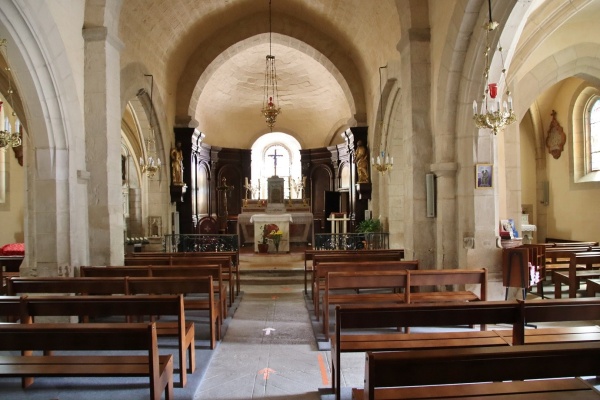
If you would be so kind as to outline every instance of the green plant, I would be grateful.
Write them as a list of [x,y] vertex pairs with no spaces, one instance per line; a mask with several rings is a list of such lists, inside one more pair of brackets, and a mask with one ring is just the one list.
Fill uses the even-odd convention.
[[379,232],[383,230],[382,222],[378,219],[367,219],[358,223],[357,227],[356,228],[356,232],[360,233],[375,232]]

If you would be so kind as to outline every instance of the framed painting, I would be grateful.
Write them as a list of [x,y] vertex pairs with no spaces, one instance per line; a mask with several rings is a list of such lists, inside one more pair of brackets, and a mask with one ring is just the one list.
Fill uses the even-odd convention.
[[493,164],[476,164],[476,189],[489,188],[493,188]]

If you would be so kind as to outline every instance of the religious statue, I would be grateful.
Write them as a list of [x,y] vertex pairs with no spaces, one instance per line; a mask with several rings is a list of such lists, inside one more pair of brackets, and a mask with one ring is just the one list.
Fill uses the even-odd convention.
[[234,185],[227,185],[226,179],[224,176],[221,181],[221,185],[216,188],[220,195],[221,202],[221,206],[218,210],[217,220],[219,229],[219,233],[227,233],[228,207],[228,193],[234,190]]
[[183,175],[183,154],[181,148],[181,142],[177,142],[176,147],[171,149],[170,156],[171,156],[172,178],[172,184],[178,186],[184,186],[183,178],[182,173]]
[[357,170],[358,176],[358,183],[369,183],[368,168],[368,156],[366,147],[365,147],[360,139],[357,143],[357,147],[355,151],[355,162]]

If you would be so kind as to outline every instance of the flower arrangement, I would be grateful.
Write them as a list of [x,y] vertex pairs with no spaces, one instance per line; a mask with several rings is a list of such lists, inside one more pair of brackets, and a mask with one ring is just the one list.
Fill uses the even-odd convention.
[[278,251],[280,242],[283,235],[283,231],[275,224],[266,224],[261,227],[261,239],[258,244],[267,244],[269,240],[273,240],[272,241],[275,247],[276,251]]
[[274,230],[269,234],[269,238],[273,241],[276,251],[278,251],[280,242],[283,235],[283,232],[279,229],[275,230]]
[[276,232],[280,229],[279,228],[276,224],[266,224],[261,227],[262,232],[261,237],[260,244],[266,244],[268,243],[268,239],[271,239],[271,236],[272,232]]

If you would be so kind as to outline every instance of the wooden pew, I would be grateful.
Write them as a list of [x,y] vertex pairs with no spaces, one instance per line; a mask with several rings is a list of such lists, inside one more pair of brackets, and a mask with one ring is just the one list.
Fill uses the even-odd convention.
[[[407,294],[404,290],[407,282],[407,274],[406,270],[389,271],[381,271],[365,270],[358,272],[330,272],[326,275],[323,299],[323,331],[326,340],[329,340],[329,322],[330,306],[341,304],[359,304],[363,303],[374,304],[393,304],[406,303],[406,298]],[[361,289],[377,289],[376,293],[370,291],[366,293],[359,290]],[[382,294],[378,289],[391,289],[393,290]],[[351,293],[345,292],[340,294],[340,290],[346,291],[351,290]]]
[[7,294],[13,296],[19,294],[37,293],[38,294],[55,294],[59,293],[66,294],[94,294],[98,295],[127,294],[127,284],[125,279],[117,277],[111,278],[84,278],[62,277],[44,277],[40,278],[28,277],[12,277],[7,282]]
[[187,373],[193,373],[195,369],[195,333],[194,324],[185,320],[184,304],[182,295],[142,296],[125,296],[36,296],[23,298],[23,311],[25,315],[22,319],[22,323],[32,323],[36,317],[77,316],[81,318],[94,317],[121,316],[127,317],[134,316],[142,317],[156,315],[177,317],[175,321],[160,321],[156,322],[157,337],[174,336],[178,341],[178,356],[180,368],[180,386],[185,386],[187,382]]
[[[398,255],[397,260],[402,260],[404,257],[404,249],[389,249],[367,250],[324,250],[306,249],[304,255],[304,292],[307,293],[308,274],[311,273],[311,291],[313,279],[312,275],[314,270],[314,257],[321,255],[347,255],[358,254],[360,258],[365,254],[390,254],[397,253]],[[309,266],[308,261],[312,261]]]
[[202,294],[207,299],[185,299],[185,309],[208,310],[209,316],[210,348],[214,349],[216,345],[216,340],[220,340],[221,329],[220,303],[215,301],[214,289],[211,276],[186,278],[128,277],[121,278],[117,277],[99,278],[82,277],[58,278],[10,278],[7,286],[11,295],[32,293],[43,294],[74,294],[85,295],[89,294],[100,295],[157,294]]
[[600,293],[600,279],[589,279],[587,280],[586,289],[586,293],[587,297],[595,297],[597,293]]
[[[173,399],[173,364],[172,355],[159,355],[157,341],[156,327],[153,323],[71,324],[0,324],[0,351],[23,351],[25,355],[0,355],[0,376],[24,378],[23,388],[33,384],[33,377],[130,377],[134,376],[149,377],[150,399],[160,400],[164,391],[166,400]],[[58,350],[79,351],[77,355],[31,355],[31,350],[42,350],[46,352]],[[123,351],[118,355],[82,355],[80,351]],[[145,350],[145,355],[136,355],[133,351]],[[127,385],[123,384],[119,390],[124,390]]]
[[[593,266],[600,264],[600,252],[585,252],[581,253],[571,253],[569,256],[569,266],[568,271],[555,271],[553,275],[553,279],[555,287],[555,298],[561,298],[561,288],[562,284],[568,285],[570,298],[575,298],[579,284],[581,279],[591,279],[600,277],[600,270],[596,269],[594,271]],[[579,267],[585,264],[585,270]]]
[[[313,288],[313,304],[317,321],[319,321],[321,293],[325,288],[325,279],[328,273],[335,272],[356,272],[367,271],[371,272],[390,271],[406,270],[410,269],[414,270],[418,269],[418,260],[407,261],[393,260],[387,260],[388,255],[384,255],[382,260],[377,259],[373,260],[365,260],[361,259],[347,260],[340,258],[344,261],[339,261],[325,262],[317,261],[313,275],[314,279]],[[336,257],[335,259],[341,259]]]
[[[224,281],[228,283],[229,289],[229,294],[228,305],[232,304],[234,300],[234,294],[236,286],[238,287],[237,293],[239,294],[239,271],[234,263],[234,252],[213,252],[209,253],[204,252],[200,253],[158,253],[158,255],[148,256],[125,257],[125,266],[157,266],[161,265],[178,266],[195,266],[220,264],[222,267],[222,275],[219,282]],[[217,282],[216,276],[214,281]]]
[[221,264],[197,264],[193,265],[177,265],[173,266],[161,265],[133,266],[112,266],[106,267],[84,266],[79,267],[81,277],[123,277],[127,276],[138,277],[149,277],[153,276],[158,277],[175,277],[180,276],[191,277],[212,276],[215,287],[214,292],[221,305],[221,315],[226,316],[228,312],[227,301],[228,288],[224,283]]
[[577,321],[588,321],[590,326],[570,327],[549,327],[533,329],[522,329],[523,336],[513,337],[513,344],[534,344],[578,342],[591,341],[600,341],[600,327],[596,324],[600,316],[600,299],[578,298],[580,299],[571,298],[539,301],[526,301],[518,300],[521,308],[519,325],[524,326],[541,323],[550,323]]
[[[542,399],[563,399],[567,398],[598,399],[600,395],[583,381],[575,378],[582,376],[597,376],[600,372],[600,343],[553,344],[522,346],[459,348],[396,352],[366,352],[364,399],[426,399],[486,397],[508,399],[538,398]],[[443,373],[432,373],[432,371],[443,371]],[[539,397],[530,397],[537,393]]]
[[184,294],[185,311],[196,310],[208,311],[208,316],[210,331],[210,349],[216,348],[216,341],[221,339],[221,327],[222,321],[220,311],[221,307],[219,302],[215,298],[213,285],[211,276],[203,277],[133,277],[127,278],[128,288],[128,293],[133,295],[138,294]]
[[[350,352],[409,350],[436,348],[486,346],[509,346],[512,340],[498,331],[483,331],[486,324],[512,324],[522,319],[519,314],[521,310],[518,301],[487,301],[463,303],[381,305],[362,304],[342,305],[336,306],[335,334],[332,338],[331,356],[332,360],[332,385],[336,393],[336,399],[340,400],[341,353]],[[406,326],[431,327],[469,325],[481,325],[482,331],[441,332],[431,333],[397,333],[397,327]],[[514,330],[506,330],[509,335],[515,334],[517,338],[523,337],[523,325],[517,325]]]
[[0,316],[6,318],[6,322],[19,320],[23,314],[23,309],[20,296],[0,296]]
[[[440,302],[451,302],[478,301],[487,299],[487,269],[448,269],[446,270],[408,270],[407,285],[411,290],[407,290],[407,303]],[[427,286],[466,285],[474,285],[480,285],[480,293],[478,296],[475,292],[468,290],[436,291],[421,291],[420,288]],[[414,288],[419,288],[419,292],[414,292]]]
[[[336,317],[335,336],[332,340],[332,364],[333,384],[339,381],[340,354],[344,352],[410,350],[442,347],[496,346],[501,345],[520,345],[583,342],[600,342],[600,328],[596,324],[600,314],[600,299],[562,299],[560,300],[528,301],[517,300],[505,301],[487,301],[463,303],[415,304],[374,306],[366,304],[356,305],[341,305],[336,307]],[[479,333],[474,331],[402,334],[395,332],[395,327],[409,325],[422,327],[468,325],[474,324],[505,324],[512,325],[512,329],[501,329]],[[525,329],[533,323],[557,323],[571,321],[589,321],[590,325],[573,327],[566,323],[564,327],[553,326],[535,329]],[[363,334],[360,329],[366,330]]]

